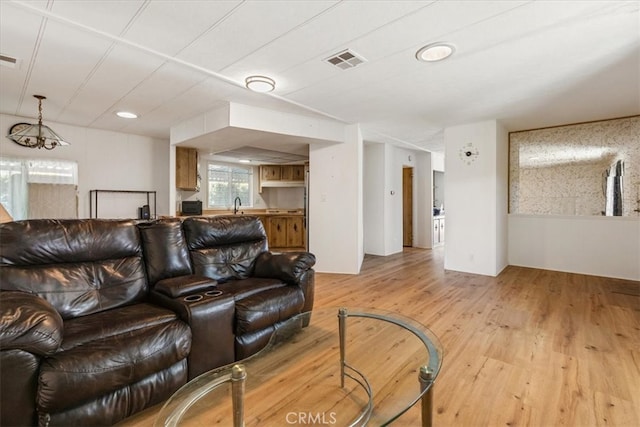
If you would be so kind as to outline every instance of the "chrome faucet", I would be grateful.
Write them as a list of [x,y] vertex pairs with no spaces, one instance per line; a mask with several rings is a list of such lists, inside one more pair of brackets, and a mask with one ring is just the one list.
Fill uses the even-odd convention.
[[234,215],[237,214],[238,210],[239,207],[242,206],[240,197],[235,197],[234,202],[234,208],[233,213]]

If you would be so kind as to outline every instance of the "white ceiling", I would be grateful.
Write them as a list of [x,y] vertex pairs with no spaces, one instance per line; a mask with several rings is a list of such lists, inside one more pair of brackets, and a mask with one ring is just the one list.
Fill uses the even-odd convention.
[[[38,105],[32,94],[48,96],[43,106],[45,120],[169,139],[169,127],[231,101],[294,113],[333,118],[348,123],[360,123],[366,140],[392,143],[442,152],[444,127],[497,118],[511,131],[640,114],[640,1],[320,1],[221,1],[124,1],[0,0],[0,54],[20,59],[17,68],[0,66],[0,113],[35,118]],[[437,40],[454,44],[456,54],[441,63],[425,63],[415,60],[416,50]],[[277,81],[276,91],[268,95],[252,93],[243,87],[245,77],[252,74],[268,75]],[[345,49],[351,49],[367,61],[355,68],[343,71],[322,60]],[[260,145],[243,141],[243,133],[227,133],[227,146]],[[113,114],[119,110],[134,111],[141,117],[136,120],[120,119]]]

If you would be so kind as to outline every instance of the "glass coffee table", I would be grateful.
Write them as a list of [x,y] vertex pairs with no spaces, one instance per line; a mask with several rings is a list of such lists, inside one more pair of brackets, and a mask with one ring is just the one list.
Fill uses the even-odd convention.
[[369,309],[336,309],[319,310],[298,315],[279,326],[265,349],[247,359],[204,373],[181,388],[167,401],[157,416],[155,426],[281,426],[295,424],[348,426],[389,425],[417,403],[422,402],[422,426],[430,426],[432,421],[433,384],[441,367],[443,352],[437,337],[426,327],[413,320],[395,313]]

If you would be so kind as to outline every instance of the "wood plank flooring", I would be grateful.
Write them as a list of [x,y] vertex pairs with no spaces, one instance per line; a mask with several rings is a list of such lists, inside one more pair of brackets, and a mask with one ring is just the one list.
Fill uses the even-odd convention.
[[[386,257],[366,256],[360,275],[316,274],[316,307],[369,307],[394,311],[415,319],[428,327],[439,337],[445,352],[442,370],[435,384],[434,426],[640,426],[640,282],[622,280],[509,266],[496,278],[443,270],[443,250],[441,246],[433,250],[407,248],[401,253]],[[153,424],[153,409],[125,422],[123,426],[147,426]],[[420,425],[420,410],[414,407],[395,424],[401,426]]]

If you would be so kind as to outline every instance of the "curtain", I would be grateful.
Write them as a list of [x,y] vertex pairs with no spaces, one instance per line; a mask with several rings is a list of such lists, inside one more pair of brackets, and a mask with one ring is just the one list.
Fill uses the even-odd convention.
[[[77,218],[77,197],[78,169],[77,162],[60,160],[5,158],[0,157],[0,202],[10,214],[14,220],[28,219],[33,214],[40,218]],[[35,188],[34,184],[50,184],[47,186]],[[37,191],[34,195],[30,196],[31,190]],[[37,205],[36,210],[31,209],[31,205]],[[73,211],[69,211],[69,207],[73,207]],[[61,211],[60,206],[66,207]]]

